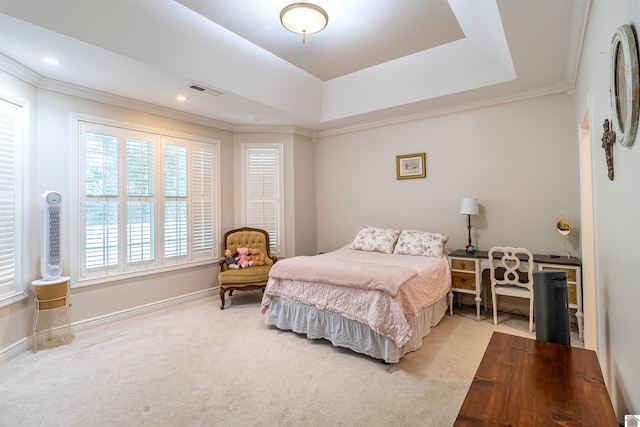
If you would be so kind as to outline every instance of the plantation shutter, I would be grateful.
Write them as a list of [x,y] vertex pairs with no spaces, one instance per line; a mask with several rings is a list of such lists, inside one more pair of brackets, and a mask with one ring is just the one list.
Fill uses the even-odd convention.
[[184,256],[188,255],[188,235],[187,190],[187,150],[186,146],[175,145],[166,143],[164,147],[164,244],[165,258]]
[[155,147],[152,141],[133,139],[127,139],[126,147],[127,181],[127,262],[132,263],[154,260],[154,168],[155,158],[154,153]]
[[217,246],[214,242],[218,242],[218,237],[213,234],[217,230],[215,201],[217,185],[213,174],[214,158],[214,147],[208,144],[192,142],[191,159],[191,169],[192,177],[190,189],[190,196],[192,208],[192,228],[193,232],[192,245],[193,257],[198,258],[209,256],[217,256]]
[[271,250],[277,253],[280,252],[280,181],[280,157],[278,148],[258,148],[252,147],[247,149],[246,158],[246,202],[247,226],[264,229],[269,233]]
[[102,283],[103,278],[139,276],[142,272],[156,270],[168,271],[179,265],[201,265],[218,259],[219,214],[218,201],[218,143],[201,142],[163,134],[79,121],[79,128],[79,202],[79,252],[77,267],[79,282],[86,284]]
[[17,148],[19,143],[20,108],[3,100],[0,100],[0,297],[8,295],[18,291],[17,274],[16,242],[18,237],[17,210],[17,198],[18,184],[16,179],[19,168]]
[[119,164],[118,141],[117,136],[103,132],[96,128],[86,132],[82,139],[84,143],[84,182],[85,186],[84,221],[84,269],[88,270],[105,269],[118,266],[119,250],[118,246],[119,228],[119,216],[120,212],[118,199],[119,191]]

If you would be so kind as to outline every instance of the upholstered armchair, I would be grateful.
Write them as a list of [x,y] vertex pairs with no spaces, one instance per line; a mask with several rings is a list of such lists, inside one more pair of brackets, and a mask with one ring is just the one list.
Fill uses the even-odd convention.
[[229,249],[231,253],[235,253],[237,248],[244,247],[251,249],[260,249],[265,258],[265,264],[261,266],[254,265],[240,269],[232,269],[228,267],[223,256],[220,260],[220,269],[218,277],[220,288],[220,294],[221,304],[220,309],[224,309],[225,303],[225,295],[228,290],[231,297],[234,290],[238,291],[264,289],[268,281],[268,275],[272,265],[277,261],[277,258],[270,253],[269,236],[267,231],[255,228],[244,227],[228,231],[224,236],[224,250]]

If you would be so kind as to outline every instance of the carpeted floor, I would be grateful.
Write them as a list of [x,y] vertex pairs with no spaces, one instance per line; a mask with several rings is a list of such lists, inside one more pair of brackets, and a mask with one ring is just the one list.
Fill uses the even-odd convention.
[[407,355],[397,364],[391,365],[333,346],[329,343],[266,327],[259,309],[260,291],[234,294],[224,311],[219,310],[219,298],[211,297],[179,305],[78,333],[71,344],[23,354],[0,366],[0,426],[359,426],[452,426],[493,330],[533,337],[527,330],[527,318],[501,313],[500,324],[495,328],[489,312],[481,322],[475,321],[475,310],[463,307],[452,317],[446,316],[425,340],[421,349]]

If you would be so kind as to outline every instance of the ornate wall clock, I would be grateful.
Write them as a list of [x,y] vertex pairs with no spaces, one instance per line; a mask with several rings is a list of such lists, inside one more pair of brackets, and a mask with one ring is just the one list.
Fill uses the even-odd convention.
[[610,81],[610,90],[611,106],[613,114],[612,124],[616,135],[616,140],[623,146],[631,146],[634,142],[638,126],[640,85],[638,62],[638,53],[633,30],[630,25],[625,24],[618,28],[612,39]]

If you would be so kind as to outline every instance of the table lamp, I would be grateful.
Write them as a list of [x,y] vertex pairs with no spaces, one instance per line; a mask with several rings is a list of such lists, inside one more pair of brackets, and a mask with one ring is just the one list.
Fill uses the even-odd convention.
[[466,253],[470,254],[475,252],[475,248],[472,244],[471,237],[471,226],[470,215],[479,215],[479,209],[478,200],[475,198],[463,198],[461,203],[460,210],[460,214],[468,216],[467,226],[468,230],[468,244],[466,247]]

